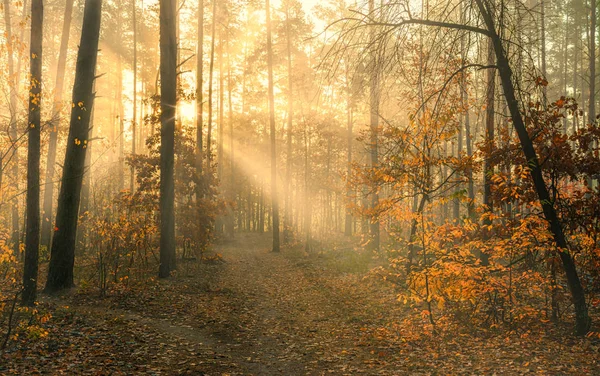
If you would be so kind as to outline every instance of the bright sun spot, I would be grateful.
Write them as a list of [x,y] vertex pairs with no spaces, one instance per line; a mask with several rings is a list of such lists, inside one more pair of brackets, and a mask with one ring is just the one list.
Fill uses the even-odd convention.
[[186,120],[193,120],[195,117],[196,110],[195,103],[194,101],[186,102],[188,101],[181,101],[178,106],[179,112],[182,118]]

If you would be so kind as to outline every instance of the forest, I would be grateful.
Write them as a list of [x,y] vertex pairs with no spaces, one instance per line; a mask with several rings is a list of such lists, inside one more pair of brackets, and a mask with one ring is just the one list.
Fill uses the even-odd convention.
[[0,0],[0,374],[13,375],[521,375],[600,375],[600,31],[600,3],[592,0]]

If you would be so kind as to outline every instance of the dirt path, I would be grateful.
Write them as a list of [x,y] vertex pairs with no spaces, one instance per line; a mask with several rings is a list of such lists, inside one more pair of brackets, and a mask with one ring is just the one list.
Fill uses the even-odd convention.
[[280,254],[270,253],[268,236],[240,235],[233,243],[216,246],[226,262],[216,265],[180,264],[176,276],[140,289],[102,299],[95,295],[71,294],[60,299],[45,298],[53,317],[46,325],[49,334],[47,339],[27,348],[14,347],[0,356],[0,374],[177,375],[377,375],[497,374],[599,374],[598,347],[586,340],[539,334],[535,341],[520,334],[487,338],[461,335],[431,336],[419,341],[403,336],[402,320],[406,317],[406,309],[394,302],[396,294],[386,285],[371,285],[363,280],[370,257],[356,259],[354,250],[329,252],[325,256],[307,255],[300,249],[286,249]]
[[[342,274],[336,280],[325,274],[325,268],[315,265],[316,256],[306,257],[300,249],[286,249],[280,254],[270,253],[268,236],[240,235],[235,242],[216,246],[226,262],[216,265],[181,264],[177,276],[136,293],[100,299],[95,296],[76,294],[58,298],[45,298],[46,303],[53,305],[61,321],[55,331],[60,338],[49,340],[56,346],[55,361],[70,363],[70,372],[85,374],[128,374],[267,375],[372,374],[377,367],[372,350],[357,343],[366,327],[374,325],[378,315],[373,310],[376,305],[365,289],[352,289],[361,283],[358,276]],[[50,359],[44,365],[49,369],[57,369],[61,366]],[[25,360],[17,370],[31,372]],[[77,338],[72,341],[69,336],[74,333]],[[108,347],[107,351],[95,351]]]

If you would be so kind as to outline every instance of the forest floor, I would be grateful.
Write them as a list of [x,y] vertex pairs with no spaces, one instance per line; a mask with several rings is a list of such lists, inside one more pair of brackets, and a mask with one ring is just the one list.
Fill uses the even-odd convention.
[[269,252],[269,237],[240,234],[235,242],[216,246],[225,262],[211,265],[181,264],[177,275],[167,280],[155,281],[144,289],[127,291],[100,299],[97,294],[74,291],[60,297],[43,297],[38,310],[51,313],[42,325],[47,334],[36,340],[11,340],[5,352],[0,353],[0,374],[69,374],[109,375],[128,374],[173,375],[354,375],[550,374],[600,375],[599,343],[590,338],[580,339],[550,330],[542,333],[526,331],[485,335],[451,334],[410,336],[402,325],[408,309],[397,303],[392,285],[373,282],[364,278],[372,261],[368,254],[353,252],[351,248],[335,250],[322,255],[305,253],[300,247],[284,249],[280,255]]

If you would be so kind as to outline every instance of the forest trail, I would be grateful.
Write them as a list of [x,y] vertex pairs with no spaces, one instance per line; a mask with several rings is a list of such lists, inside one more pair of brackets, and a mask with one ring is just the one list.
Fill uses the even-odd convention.
[[[462,335],[432,336],[422,340],[404,336],[402,320],[406,317],[406,308],[395,302],[395,294],[389,284],[371,283],[366,277],[372,257],[352,249],[329,250],[325,255],[305,254],[301,246],[284,249],[280,254],[270,252],[268,236],[240,234],[234,242],[214,246],[225,262],[211,265],[189,262],[180,264],[177,274],[170,279],[157,281],[143,289],[111,294],[102,300],[95,294],[75,293],[58,298],[45,298],[43,303],[52,313],[47,338],[26,351],[15,349],[8,367],[0,362],[0,374],[60,374],[116,375],[122,374],[177,375],[386,375],[489,374],[502,370],[499,374],[595,374],[600,369],[593,355],[598,350],[589,347],[584,341],[568,338],[562,342],[542,336],[539,343],[532,345],[523,332],[511,337],[478,338]],[[587,359],[587,363],[571,364],[570,359]]]

